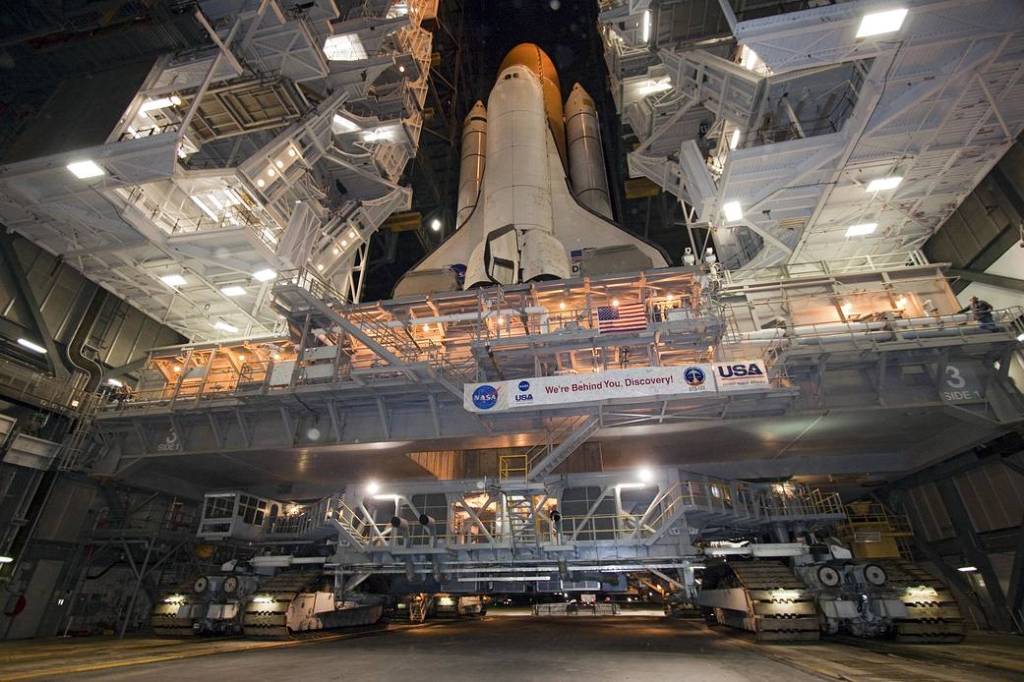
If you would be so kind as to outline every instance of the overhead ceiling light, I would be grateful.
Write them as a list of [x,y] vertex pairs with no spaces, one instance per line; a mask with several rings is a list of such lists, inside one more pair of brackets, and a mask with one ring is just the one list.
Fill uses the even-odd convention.
[[357,234],[355,230],[350,230],[349,234],[349,238],[354,239],[357,237]]
[[171,274],[160,277],[161,281],[162,281],[169,286],[173,287],[177,287],[185,285],[187,281],[181,274]]
[[866,191],[870,193],[895,189],[902,181],[902,176],[891,176],[889,177],[875,179],[869,182]]
[[232,297],[236,297],[240,296],[245,295],[246,291],[243,287],[235,285],[233,286],[222,287],[221,291],[225,296]]
[[743,212],[740,203],[737,201],[723,203],[722,209],[725,220],[729,222],[737,221],[743,219]]
[[637,470],[637,475],[638,479],[643,482],[648,483],[652,482],[655,476],[653,470],[649,467],[644,466]]
[[218,321],[213,325],[216,329],[232,333],[238,332],[238,328],[226,322],[222,321]]
[[47,350],[43,347],[29,340],[22,338],[18,338],[17,343],[23,347],[33,351],[40,354],[46,354]]
[[739,145],[741,138],[741,132],[739,127],[732,132],[729,144],[730,150],[735,150]]
[[361,129],[361,128],[358,124],[342,115],[336,113],[333,117],[333,123],[332,127],[335,134],[341,134],[355,132]]
[[430,226],[431,230],[436,232],[440,231],[442,226],[442,222],[437,218],[431,219]]
[[261,282],[265,282],[273,280],[276,278],[277,274],[274,270],[270,269],[263,269],[253,273],[253,278]]
[[0,564],[9,563],[13,562],[14,559],[12,557],[4,555],[5,556],[0,556]]
[[645,43],[649,42],[650,38],[652,18],[650,10],[644,10],[642,17],[642,41]]
[[180,105],[182,101],[179,96],[173,95],[172,96],[148,100],[143,103],[140,108],[140,111],[145,112]]
[[107,384],[113,387],[123,387],[124,383],[114,378],[108,378]]
[[332,61],[354,61],[366,59],[368,55],[364,47],[358,34],[354,33],[348,34],[328,36],[323,45],[323,51],[326,57]]
[[1021,333],[1016,337],[1017,341],[1024,342],[1024,333]]
[[369,481],[365,486],[365,491],[370,495],[375,495],[379,492],[380,488],[379,484],[374,481]]
[[638,89],[638,93],[643,96],[672,89],[671,79],[668,76],[659,80],[649,79],[642,84]]
[[909,10],[903,8],[885,11],[867,14],[863,17],[856,34],[856,38],[862,38],[894,32],[900,29]]
[[870,234],[875,232],[877,228],[877,223],[863,223],[849,226],[846,232],[846,237],[862,236]]
[[93,160],[84,160],[82,161],[74,162],[67,164],[66,168],[79,179],[85,179],[103,176],[107,172]]
[[976,572],[978,569],[974,566],[964,566],[956,568],[960,572],[968,573],[971,572]]

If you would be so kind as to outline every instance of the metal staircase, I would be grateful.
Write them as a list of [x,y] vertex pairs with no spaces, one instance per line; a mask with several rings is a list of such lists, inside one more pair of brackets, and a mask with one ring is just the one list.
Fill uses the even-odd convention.
[[505,507],[509,525],[508,530],[510,542],[514,546],[536,546],[538,539],[535,511],[532,499],[529,495],[512,494],[505,497]]
[[585,417],[568,417],[557,423],[555,428],[549,431],[547,442],[536,446],[526,453],[527,459],[527,480],[535,481],[550,474],[565,461],[592,435],[600,428],[601,424],[599,415],[590,415]]

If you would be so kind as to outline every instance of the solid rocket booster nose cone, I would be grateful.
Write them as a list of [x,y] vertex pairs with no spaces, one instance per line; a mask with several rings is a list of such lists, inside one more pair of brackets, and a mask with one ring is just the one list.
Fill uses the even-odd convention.
[[487,112],[485,107],[482,102],[478,100],[469,111],[464,119],[464,125],[468,125],[471,120],[478,119],[482,119],[486,121]]
[[586,103],[588,106],[592,106],[592,99],[589,94],[581,84],[575,83],[570,93],[567,102],[567,106],[570,107]]

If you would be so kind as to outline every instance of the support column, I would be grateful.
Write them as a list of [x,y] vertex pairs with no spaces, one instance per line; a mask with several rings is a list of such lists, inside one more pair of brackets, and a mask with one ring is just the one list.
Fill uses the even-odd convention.
[[969,515],[960,495],[953,478],[947,478],[936,482],[944,505],[955,529],[958,543],[964,555],[980,572],[984,580],[988,601],[987,615],[991,625],[1003,631],[1010,631],[1014,629],[1007,602],[997,576],[991,564],[989,557],[976,533]]

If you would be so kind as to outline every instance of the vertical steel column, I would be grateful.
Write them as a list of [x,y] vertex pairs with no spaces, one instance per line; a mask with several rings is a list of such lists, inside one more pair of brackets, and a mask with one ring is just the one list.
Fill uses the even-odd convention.
[[1003,631],[1013,631],[1013,625],[1005,596],[987,553],[977,535],[970,517],[956,486],[955,480],[950,477],[936,482],[943,502],[956,532],[956,539],[963,553],[981,573],[991,609],[986,609],[991,625]]

